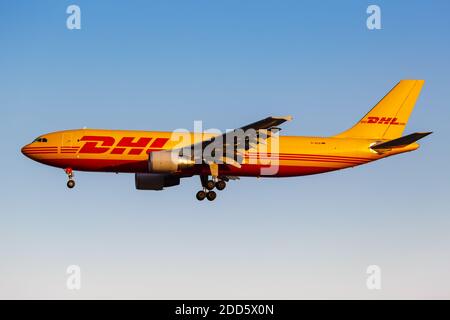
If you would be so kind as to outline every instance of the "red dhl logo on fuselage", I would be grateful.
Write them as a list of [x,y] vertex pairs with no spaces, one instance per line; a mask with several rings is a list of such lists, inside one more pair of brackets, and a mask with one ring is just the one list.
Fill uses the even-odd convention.
[[367,120],[362,120],[361,123],[374,124],[379,124],[398,125],[405,125],[405,123],[401,123],[397,121],[398,119],[399,118],[385,117],[380,117],[371,116],[367,117]]
[[[167,138],[160,138],[142,137],[138,138],[134,137],[122,137],[117,144],[115,138],[108,136],[84,136],[79,140],[84,142],[83,146],[80,148],[79,153],[102,154],[111,151],[110,153],[119,155],[125,153],[129,155],[140,155],[145,149],[147,153],[162,149],[169,139]],[[130,151],[126,152],[127,148]]]

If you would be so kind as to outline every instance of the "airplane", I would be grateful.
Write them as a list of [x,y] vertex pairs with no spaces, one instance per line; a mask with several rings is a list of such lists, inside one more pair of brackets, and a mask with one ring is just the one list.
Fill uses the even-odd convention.
[[[64,169],[68,178],[67,188],[75,187],[74,171],[129,173],[135,173],[135,187],[139,190],[160,190],[180,184],[181,179],[196,175],[200,177],[201,189],[195,196],[199,200],[207,199],[213,201],[216,197],[216,192],[212,189],[223,190],[229,180],[236,180],[240,177],[288,177],[318,174],[357,166],[398,154],[415,150],[419,147],[418,140],[433,132],[418,132],[402,136],[405,127],[425,80],[401,80],[359,121],[349,129],[331,137],[283,136],[278,134],[279,126],[285,122],[292,120],[292,116],[282,117],[269,117],[223,134],[211,133],[180,133],[175,140],[173,132],[148,131],[83,129],[59,131],[41,135],[21,149],[24,155],[40,163]],[[230,138],[239,131],[253,131],[256,135],[237,138]],[[211,153],[215,158],[206,158],[203,153],[208,148],[216,150]],[[186,142],[178,142],[182,137]],[[270,168],[276,170],[264,170]]]

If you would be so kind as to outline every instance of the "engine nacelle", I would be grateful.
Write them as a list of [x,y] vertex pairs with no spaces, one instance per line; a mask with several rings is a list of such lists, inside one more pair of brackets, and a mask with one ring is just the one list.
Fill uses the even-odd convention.
[[180,177],[169,174],[165,174],[143,173],[135,173],[135,183],[136,189],[141,190],[163,190],[164,187],[171,187],[180,184]]
[[156,173],[173,173],[194,166],[195,162],[189,158],[183,157],[173,153],[172,151],[158,151],[156,152],[152,152],[150,153],[148,162],[149,172]]

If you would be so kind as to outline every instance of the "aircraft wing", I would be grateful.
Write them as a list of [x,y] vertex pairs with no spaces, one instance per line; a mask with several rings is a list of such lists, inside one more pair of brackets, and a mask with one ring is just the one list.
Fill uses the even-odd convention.
[[[240,167],[240,163],[236,161],[236,154],[241,154],[243,150],[247,150],[253,147],[271,137],[275,131],[279,131],[278,126],[287,121],[291,121],[293,116],[285,116],[283,117],[268,117],[266,118],[227,132],[223,134],[183,148],[181,149],[191,148],[195,160],[200,160],[200,157],[202,157],[201,161],[210,164],[212,164],[208,161],[204,161],[203,156],[203,152],[207,147],[214,149],[216,153],[223,152],[222,163],[238,167]],[[245,136],[243,141],[238,141],[234,139],[234,145],[232,149],[228,144],[232,137],[241,132],[247,132],[250,130],[254,130],[254,135]],[[232,150],[232,154],[224,154],[230,150]]]
[[[287,121],[291,121],[293,116],[286,116],[284,117],[269,117],[241,127],[225,133],[222,135],[221,140],[225,144],[227,140],[226,137],[232,134],[239,130],[246,131],[253,129],[259,133],[259,138],[265,139],[270,137],[270,130],[275,129],[281,130],[277,127]],[[201,142],[203,147],[205,147],[218,140],[216,136],[212,138]]]
[[[224,133],[220,138],[216,137],[206,140],[201,142],[203,150],[207,146],[212,144],[217,141],[222,142],[223,147],[225,147],[227,143],[227,136],[234,134],[238,131],[247,131],[253,129],[258,133],[257,140],[255,141],[248,141],[244,147],[245,150],[249,150],[252,145],[257,144],[264,140],[268,138],[272,135],[271,131],[275,129],[281,130],[277,127],[287,121],[291,121],[293,116],[287,116],[285,117],[268,117],[264,119],[260,120],[230,131]],[[220,146],[218,145],[214,147],[220,148]]]

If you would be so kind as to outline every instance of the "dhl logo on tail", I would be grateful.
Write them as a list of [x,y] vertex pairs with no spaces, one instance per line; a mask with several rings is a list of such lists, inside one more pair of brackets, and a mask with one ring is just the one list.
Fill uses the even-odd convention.
[[368,118],[361,121],[360,122],[360,123],[375,124],[379,124],[398,125],[406,125],[406,123],[402,122],[398,122],[398,118],[386,117],[369,116]]

